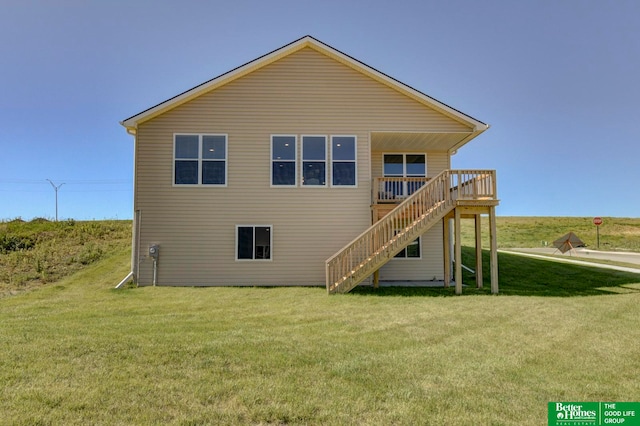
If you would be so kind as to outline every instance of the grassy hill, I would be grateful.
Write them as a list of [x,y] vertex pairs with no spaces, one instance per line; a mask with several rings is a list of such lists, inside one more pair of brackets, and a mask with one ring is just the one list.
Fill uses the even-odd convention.
[[131,221],[77,221],[71,220],[52,222],[45,219],[36,219],[29,222],[18,220],[0,223],[0,295],[27,289],[44,284],[57,281],[122,249],[130,246],[131,238]]
[[[569,232],[573,232],[591,249],[596,249],[596,227],[592,224],[592,217],[497,217],[497,228],[498,244],[500,248],[527,248],[544,247],[545,243],[551,247],[554,240]],[[640,218],[617,218],[603,217],[604,222],[600,227],[600,250],[615,250],[640,252]],[[473,220],[463,220],[461,228],[463,245],[473,246]],[[488,248],[489,244],[488,218],[483,218],[483,246]]]

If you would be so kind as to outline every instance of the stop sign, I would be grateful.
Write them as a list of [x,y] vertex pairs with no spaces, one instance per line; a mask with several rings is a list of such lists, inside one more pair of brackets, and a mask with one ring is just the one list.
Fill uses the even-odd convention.
[[603,222],[602,218],[600,217],[595,217],[593,220],[593,224],[597,226],[600,226]]

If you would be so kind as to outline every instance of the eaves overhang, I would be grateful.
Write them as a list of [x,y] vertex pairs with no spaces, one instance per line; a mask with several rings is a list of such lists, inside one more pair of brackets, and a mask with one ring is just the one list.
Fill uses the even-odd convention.
[[425,151],[446,152],[451,155],[485,130],[480,131],[457,131],[453,132],[449,131],[372,131],[370,134],[371,147],[372,151],[384,151],[423,152]]

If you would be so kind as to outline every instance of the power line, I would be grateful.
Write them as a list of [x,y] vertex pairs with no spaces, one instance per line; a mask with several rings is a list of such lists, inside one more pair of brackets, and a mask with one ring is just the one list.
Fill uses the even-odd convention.
[[[59,181],[62,180],[67,184],[80,185],[109,185],[128,184],[132,184],[132,180],[128,179],[103,179],[89,180],[59,179],[55,179]],[[0,179],[0,184],[32,184],[41,185],[45,183],[47,179],[43,180],[25,179]]]
[[[65,190],[65,193],[88,193],[111,192],[132,192],[133,188],[129,188],[125,189],[77,189]],[[0,189],[0,192],[15,193],[48,193],[48,190],[41,190],[21,189],[18,188],[14,189]]]

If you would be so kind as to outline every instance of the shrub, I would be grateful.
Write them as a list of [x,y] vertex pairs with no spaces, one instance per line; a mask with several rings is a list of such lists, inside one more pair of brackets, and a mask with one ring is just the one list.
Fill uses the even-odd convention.
[[35,241],[31,237],[13,235],[3,234],[0,237],[0,253],[4,254],[15,251],[32,249],[35,245]]

